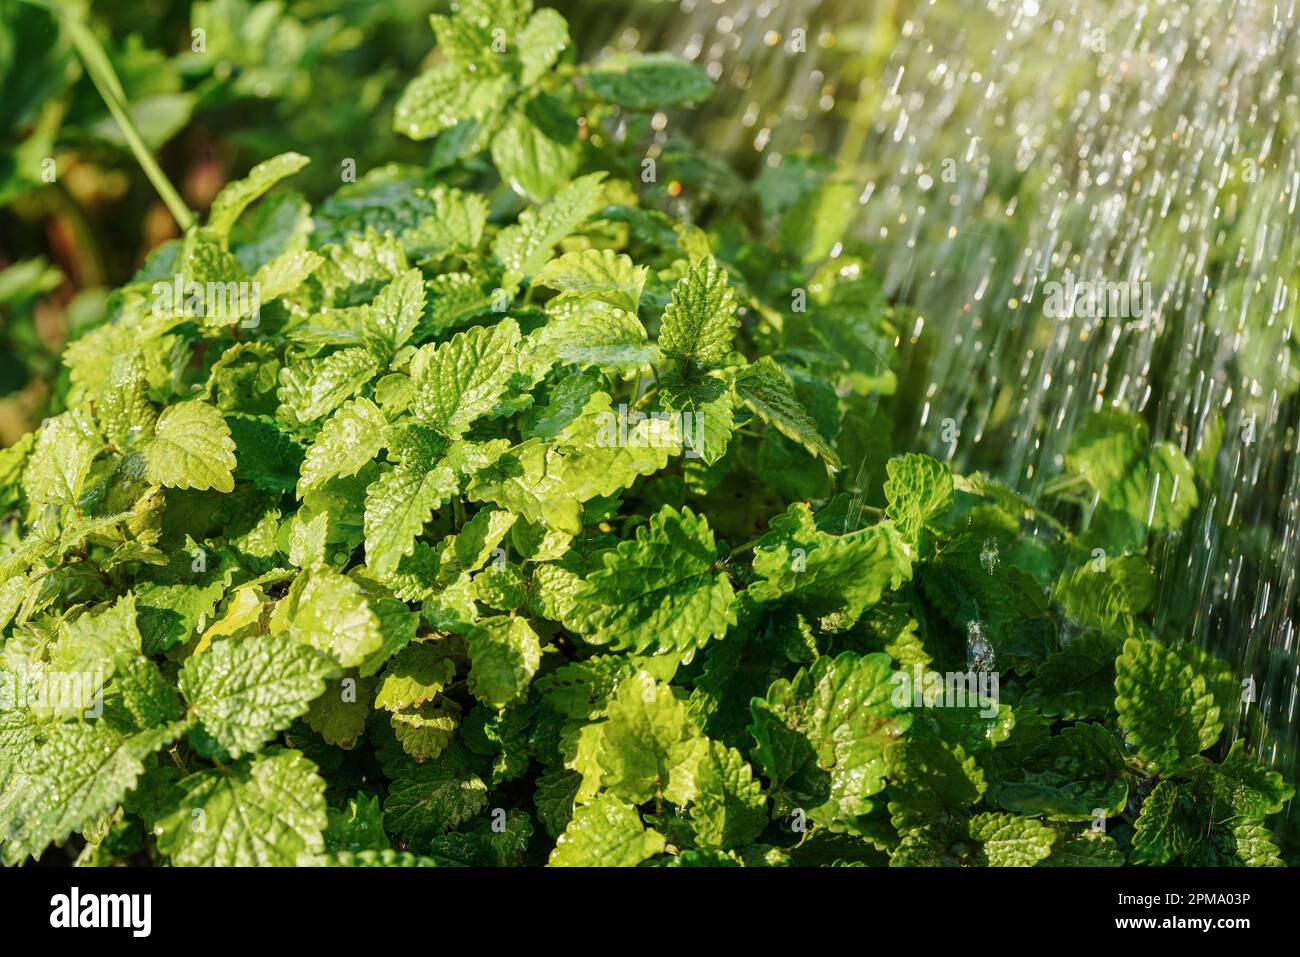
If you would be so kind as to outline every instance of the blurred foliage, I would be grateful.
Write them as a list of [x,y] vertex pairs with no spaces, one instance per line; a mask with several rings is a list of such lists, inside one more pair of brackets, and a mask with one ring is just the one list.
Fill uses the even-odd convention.
[[380,5],[362,0],[210,0],[192,3],[161,0],[103,3],[0,0],[0,374],[0,444],[8,444],[60,402],[58,384],[52,382],[63,346],[98,320],[96,303],[134,272],[150,249],[177,232],[76,56],[58,17],[59,7],[82,15],[100,37],[130,106],[131,119],[191,208],[203,211],[222,185],[268,157],[292,149],[308,152],[319,160],[297,180],[299,188],[312,197],[332,193],[353,169],[357,176],[382,163],[418,159],[427,151],[393,133],[389,117],[403,78],[415,73],[427,52],[427,15],[441,5],[435,0],[391,0]]

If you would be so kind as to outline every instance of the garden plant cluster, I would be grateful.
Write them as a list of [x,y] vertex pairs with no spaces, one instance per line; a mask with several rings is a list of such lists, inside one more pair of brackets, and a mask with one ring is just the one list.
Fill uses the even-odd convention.
[[[864,248],[846,232],[855,188],[814,157],[793,155],[756,177],[744,202],[697,205],[690,220],[666,214],[673,187],[639,145],[655,114],[707,100],[712,83],[699,67],[654,52],[579,62],[563,17],[522,0],[463,0],[453,15],[432,17],[438,64],[414,77],[395,106],[393,129],[428,152],[426,165],[374,165],[313,209],[293,185],[310,158],[286,151],[222,188],[202,224],[159,246],[62,357],[66,394],[48,419],[0,455],[0,854],[7,865],[63,857],[85,864],[234,865],[1068,866],[1284,864],[1276,817],[1295,790],[1251,751],[1258,720],[1231,666],[1154,624],[1150,542],[1187,524],[1213,466],[1213,448],[1189,458],[1121,407],[1095,414],[1075,434],[1055,493],[1033,503],[983,473],[961,475],[892,436],[898,326]],[[1077,531],[1082,502],[1095,503],[1086,531]]]

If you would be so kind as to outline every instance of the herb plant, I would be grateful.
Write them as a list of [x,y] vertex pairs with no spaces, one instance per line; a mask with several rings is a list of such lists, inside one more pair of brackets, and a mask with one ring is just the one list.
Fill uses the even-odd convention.
[[[159,248],[108,304],[109,319],[67,349],[68,407],[0,456],[0,624],[0,852],[10,865],[67,848],[83,863],[430,865],[960,865],[1282,864],[1270,822],[1294,791],[1247,746],[1262,738],[1236,674],[1145,615],[1157,586],[1146,555],[1190,518],[1204,466],[1170,445],[1152,446],[1138,417],[1110,409],[1078,432],[1052,499],[1032,504],[983,474],[961,476],[923,454],[890,455],[895,323],[867,261],[843,234],[845,185],[823,166],[797,157],[765,179],[761,205],[698,207],[694,225],[660,212],[666,185],[642,176],[647,113],[699,102],[711,84],[696,67],[654,55],[576,66],[562,17],[520,2],[464,1],[454,16],[432,18],[442,62],[410,83],[394,112],[398,131],[433,143],[429,168],[379,167],[315,208],[278,187],[309,161],[285,152],[223,189],[202,226]],[[1086,534],[1074,534],[1080,503],[1095,512]],[[256,288],[255,305],[228,291]]]

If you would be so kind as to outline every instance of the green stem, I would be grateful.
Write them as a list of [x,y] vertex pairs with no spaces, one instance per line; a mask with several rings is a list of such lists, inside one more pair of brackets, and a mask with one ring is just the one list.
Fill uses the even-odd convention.
[[63,20],[86,71],[119,127],[137,161],[182,230],[187,231],[195,225],[195,218],[162,170],[144,142],[127,109],[125,94],[108,58],[92,31],[74,14],[64,11]]
[[730,551],[728,555],[728,559],[734,558],[753,548],[766,534],[758,536],[749,541],[737,546]]
[[1065,492],[1086,484],[1088,480],[1086,476],[1079,474],[1072,475],[1067,473],[1044,484],[1041,491],[1043,495],[1051,497],[1060,495]]

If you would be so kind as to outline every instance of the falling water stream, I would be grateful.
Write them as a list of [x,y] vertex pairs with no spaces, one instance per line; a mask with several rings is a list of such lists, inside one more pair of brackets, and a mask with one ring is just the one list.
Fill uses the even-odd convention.
[[[837,153],[861,183],[856,232],[871,243],[902,330],[899,411],[913,445],[965,469],[985,468],[1035,500],[1062,470],[1071,434],[1087,411],[1120,406],[1149,421],[1153,440],[1169,440],[1213,473],[1196,510],[1180,532],[1155,540],[1157,632],[1216,650],[1250,680],[1263,722],[1225,716],[1233,736],[1246,733],[1265,758],[1294,781],[1299,741],[1296,553],[1300,522],[1300,353],[1293,335],[1300,281],[1295,265],[1300,245],[1300,17],[1295,0],[943,0],[862,4],[781,0],[684,0],[651,38],[634,12],[597,5],[608,21],[592,27],[618,48],[654,43],[704,64],[725,89],[694,129],[709,147],[773,164],[795,147]],[[1050,309],[1050,283],[1108,283],[1142,296],[1128,315],[1059,316]],[[797,26],[807,31],[806,51],[793,54],[786,40]]]

